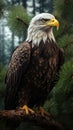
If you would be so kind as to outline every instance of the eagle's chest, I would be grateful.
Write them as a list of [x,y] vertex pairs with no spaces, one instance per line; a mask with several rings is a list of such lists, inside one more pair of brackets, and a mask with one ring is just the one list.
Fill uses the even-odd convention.
[[[46,56],[38,50],[35,50],[32,55],[31,65],[32,67],[31,66],[33,73],[36,73],[39,78],[45,74],[48,68],[48,64],[49,60],[48,62],[49,58],[49,57]],[[48,54],[47,53],[47,55],[48,55]]]
[[31,84],[36,85],[38,84],[38,87],[43,86],[44,86],[45,83],[47,87],[47,84],[50,84],[50,80],[51,82],[55,76],[56,72],[57,72],[58,60],[58,54],[57,50],[51,49],[51,47],[49,47],[49,50],[47,46],[46,47],[41,49],[42,48],[38,48],[33,50],[31,56],[31,60],[30,65],[29,65],[27,74],[28,76],[25,76],[27,77],[29,76],[30,77],[29,79],[29,83],[33,83]]

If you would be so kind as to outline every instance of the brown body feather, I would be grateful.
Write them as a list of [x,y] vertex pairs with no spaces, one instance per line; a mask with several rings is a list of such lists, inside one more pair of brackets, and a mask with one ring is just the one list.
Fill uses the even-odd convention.
[[53,88],[53,85],[52,85],[56,77],[56,75],[63,61],[63,54],[61,50],[58,47],[53,41],[49,43],[47,40],[46,43],[41,42],[39,46],[34,46],[32,49],[32,42],[31,44],[27,42],[23,43],[15,50],[13,54],[10,62],[8,68],[8,70],[6,78],[6,85],[7,85],[5,103],[5,108],[8,109],[12,109],[17,107],[22,106],[25,104],[32,108],[33,107],[36,105],[36,106],[43,105],[43,104],[47,97],[51,89],[51,85]]

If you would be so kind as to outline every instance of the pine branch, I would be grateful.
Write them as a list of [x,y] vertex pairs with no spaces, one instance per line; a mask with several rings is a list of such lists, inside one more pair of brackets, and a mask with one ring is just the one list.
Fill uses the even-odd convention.
[[17,15],[16,19],[21,22],[27,27],[28,27],[28,24],[23,20],[19,17]]
[[1,110],[0,113],[0,121],[1,119],[8,120],[9,119],[15,121],[13,120],[18,121],[20,121],[20,123],[23,122],[30,122],[36,125],[36,126],[45,127],[43,128],[48,128],[50,130],[64,130],[63,126],[58,122],[53,119],[49,114],[47,115],[46,113],[43,117],[39,112],[35,112],[34,114],[30,113],[27,115],[24,110]]
[[73,44],[73,42],[71,42],[67,44],[62,48],[67,48],[69,46]]

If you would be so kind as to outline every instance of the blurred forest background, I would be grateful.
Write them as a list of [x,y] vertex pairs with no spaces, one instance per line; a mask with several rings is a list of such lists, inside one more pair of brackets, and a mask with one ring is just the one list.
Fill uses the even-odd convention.
[[[44,107],[47,111],[53,115],[54,119],[62,123],[63,124],[65,129],[68,130],[73,130],[73,0],[0,0],[0,109],[4,109],[4,102],[5,88],[5,84],[4,82],[7,69],[7,66],[9,62],[9,60],[14,49],[22,42],[26,39],[27,31],[28,26],[30,21],[33,16],[39,13],[44,12],[49,12],[55,15],[60,22],[60,27],[59,31],[56,31],[54,28],[54,32],[57,42],[58,46],[64,49],[65,54],[65,62],[61,69],[59,73],[59,79],[51,92],[47,101],[45,102]],[[32,126],[33,125],[26,123],[27,124],[23,124],[20,128],[16,129],[18,130],[24,129],[29,130],[42,130],[38,127]],[[5,130],[4,128],[4,124],[1,120],[0,125],[0,130]]]

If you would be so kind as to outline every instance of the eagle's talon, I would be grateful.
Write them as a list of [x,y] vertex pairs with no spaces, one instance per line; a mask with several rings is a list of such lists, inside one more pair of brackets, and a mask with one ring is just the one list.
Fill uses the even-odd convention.
[[27,115],[30,113],[33,113],[31,114],[35,113],[34,110],[33,110],[26,105],[22,106],[24,107],[20,107],[21,110],[24,110]]
[[30,108],[28,108],[29,112],[32,114],[34,114],[36,112]]
[[42,116],[46,115],[47,116],[52,116],[41,107],[39,107],[39,111]]

